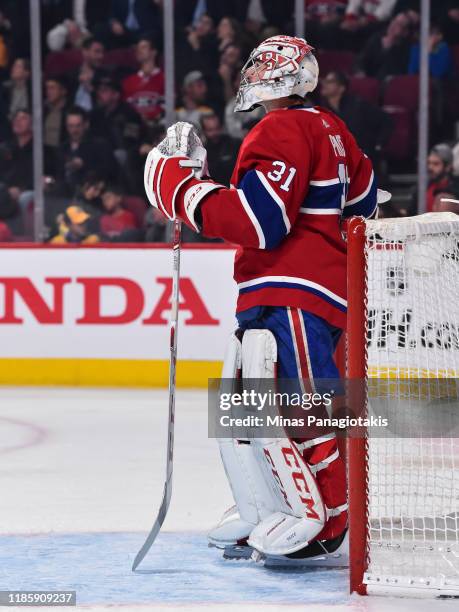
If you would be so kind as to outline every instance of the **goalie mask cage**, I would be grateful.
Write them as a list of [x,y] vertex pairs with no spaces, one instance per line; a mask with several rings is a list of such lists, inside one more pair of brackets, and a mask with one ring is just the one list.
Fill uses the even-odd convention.
[[[451,213],[430,213],[413,218],[376,220],[351,219],[348,229],[348,293],[347,374],[349,378],[366,380],[362,394],[365,412],[375,414],[385,409],[392,422],[402,423],[402,435],[389,437],[367,427],[362,437],[348,439],[349,514],[350,518],[350,592],[389,595],[439,597],[459,597],[459,432],[456,426],[458,408],[456,379],[459,374],[459,217]],[[390,398],[382,408],[373,398],[374,384],[390,386]],[[448,385],[447,398],[430,389],[444,384]],[[436,432],[432,432],[432,424],[440,420],[441,424]]]

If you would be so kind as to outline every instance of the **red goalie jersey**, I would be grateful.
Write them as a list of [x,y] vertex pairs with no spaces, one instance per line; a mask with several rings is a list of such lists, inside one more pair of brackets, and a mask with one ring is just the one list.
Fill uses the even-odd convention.
[[342,218],[358,215],[369,217],[375,213],[377,205],[377,189],[370,160],[364,155],[342,121],[333,114],[319,107],[296,106],[269,112],[252,130],[242,144],[232,179],[232,188],[213,191],[201,202],[202,233],[210,237],[220,237],[239,246],[235,261],[235,277],[239,292],[237,312],[259,305],[296,307],[320,316],[335,326],[344,327],[346,308],[346,245],[341,232]]

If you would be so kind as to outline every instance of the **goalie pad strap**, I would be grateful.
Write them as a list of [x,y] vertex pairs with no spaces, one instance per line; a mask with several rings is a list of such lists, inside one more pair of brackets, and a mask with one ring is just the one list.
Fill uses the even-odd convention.
[[348,510],[348,504],[346,503],[341,505],[334,508],[326,508],[327,514],[327,518],[328,518],[340,515],[343,512]]
[[313,474],[315,474],[319,471],[325,468],[334,461],[340,457],[339,452],[337,448],[330,456],[318,463],[314,464],[309,464],[310,469]]
[[296,442],[296,446],[300,452],[323,443],[329,440],[336,439],[336,433],[331,433],[303,442]]

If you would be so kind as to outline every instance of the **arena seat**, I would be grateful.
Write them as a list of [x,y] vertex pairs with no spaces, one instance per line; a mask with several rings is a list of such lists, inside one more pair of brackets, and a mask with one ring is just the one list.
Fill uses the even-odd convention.
[[133,213],[136,219],[136,223],[138,228],[142,228],[144,223],[144,217],[149,207],[145,199],[141,197],[137,196],[126,196],[123,200],[123,205],[125,208]]
[[396,106],[401,107],[412,113],[418,112],[419,96],[419,79],[418,75],[397,75],[387,79],[384,89],[383,100],[383,104],[389,106]]
[[62,51],[49,53],[46,57],[44,65],[44,69],[45,77],[54,76],[61,76],[67,73],[77,71],[82,62],[82,55],[80,49],[69,49]]
[[394,127],[390,138],[384,148],[384,153],[390,158],[394,160],[406,160],[414,151],[415,136],[414,115],[401,106],[394,106],[386,105],[382,107],[384,111],[390,115],[394,123]]
[[316,56],[320,67],[321,74],[325,76],[329,71],[339,71],[350,75],[353,71],[356,58],[356,54],[350,51],[334,50],[325,50],[323,51],[318,51]]
[[137,70],[139,65],[136,57],[135,50],[132,46],[131,48],[123,48],[110,50],[105,53],[104,61],[103,63],[105,67],[112,66],[118,68],[128,68],[133,70]]
[[375,105],[379,104],[381,92],[380,83],[377,78],[367,77],[352,77],[349,82],[349,92],[360,97],[364,100]]

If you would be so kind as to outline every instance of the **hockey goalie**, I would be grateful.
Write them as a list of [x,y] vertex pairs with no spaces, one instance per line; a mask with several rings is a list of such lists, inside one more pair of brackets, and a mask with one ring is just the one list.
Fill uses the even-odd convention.
[[[267,114],[249,133],[241,146],[230,187],[216,183],[206,173],[206,152],[191,124],[177,124],[169,128],[167,138],[149,153],[145,169],[145,187],[150,203],[171,220],[177,218],[207,237],[218,237],[238,246],[234,275],[238,287],[237,318],[239,328],[231,338],[224,365],[224,377],[233,377],[242,368],[243,377],[264,378],[277,375],[281,378],[308,381],[312,386],[315,379],[333,379],[339,376],[332,356],[346,321],[346,245],[341,232],[342,220],[354,215],[373,216],[377,213],[377,188],[371,162],[359,148],[344,123],[331,112],[305,102],[306,95],[317,87],[319,68],[311,46],[303,39],[280,35],[263,41],[251,54],[243,69],[235,112],[248,112],[262,104]],[[264,556],[282,556],[295,559],[335,551],[343,542],[347,529],[347,501],[345,467],[334,433],[318,437],[239,440],[219,440],[222,459],[236,505],[209,534],[210,542],[217,547],[246,546]]]

